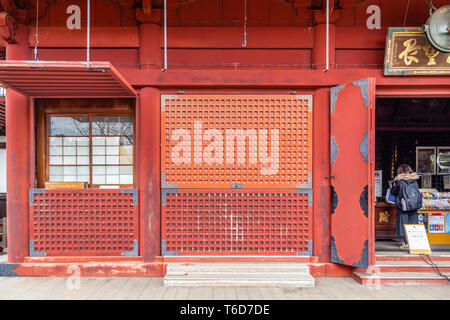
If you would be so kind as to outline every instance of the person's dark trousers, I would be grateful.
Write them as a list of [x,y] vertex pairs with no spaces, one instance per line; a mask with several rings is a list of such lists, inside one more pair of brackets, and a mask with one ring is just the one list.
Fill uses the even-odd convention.
[[398,209],[397,210],[397,215],[396,230],[395,232],[396,236],[400,237],[402,238],[404,243],[407,244],[407,239],[404,227],[404,224],[418,224],[418,216],[417,211],[402,211]]

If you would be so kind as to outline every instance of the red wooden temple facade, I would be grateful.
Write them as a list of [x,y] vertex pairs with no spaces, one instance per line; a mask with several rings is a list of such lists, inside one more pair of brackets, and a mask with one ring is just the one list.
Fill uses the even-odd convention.
[[[430,15],[425,1],[349,0],[330,1],[328,56],[327,49],[326,0],[167,0],[167,47],[164,40],[164,1],[91,1],[89,59],[87,63],[86,1],[38,1],[16,1],[0,1],[3,11],[0,26],[7,59],[0,64],[0,80],[6,87],[8,262],[2,269],[3,274],[26,276],[40,275],[67,276],[67,266],[78,265],[82,276],[164,275],[164,264],[171,261],[310,261],[313,276],[350,276],[353,267],[366,268],[373,264],[375,235],[373,175],[374,159],[375,98],[390,97],[450,97],[450,78],[444,75],[388,76],[383,75],[387,27],[422,26]],[[371,4],[381,9],[381,29],[367,27]],[[433,2],[436,7],[447,4],[442,0]]]

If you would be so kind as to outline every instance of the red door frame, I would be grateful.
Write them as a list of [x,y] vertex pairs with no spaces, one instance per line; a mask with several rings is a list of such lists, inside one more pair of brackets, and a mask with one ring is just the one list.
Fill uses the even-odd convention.
[[[396,88],[398,87],[390,88],[382,88],[380,89],[376,87],[375,94],[375,100],[381,98],[450,98],[449,90],[444,90],[444,89],[429,87],[431,88],[423,88],[421,87],[419,92],[416,88]],[[375,222],[373,225],[373,243],[375,243]],[[374,129],[376,134],[376,122],[374,118]]]

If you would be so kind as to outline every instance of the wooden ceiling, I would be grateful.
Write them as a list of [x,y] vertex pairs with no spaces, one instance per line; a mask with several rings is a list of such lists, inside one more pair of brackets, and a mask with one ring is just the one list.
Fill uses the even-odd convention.
[[377,128],[391,129],[395,130],[402,129],[410,131],[417,130],[436,130],[440,128],[448,128],[450,121],[450,98],[381,98],[376,100],[376,124]]

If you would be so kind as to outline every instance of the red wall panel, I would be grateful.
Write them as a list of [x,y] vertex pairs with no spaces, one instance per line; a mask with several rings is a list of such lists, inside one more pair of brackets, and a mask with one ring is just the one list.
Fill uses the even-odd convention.
[[86,189],[80,190],[49,190],[39,189],[30,191],[30,255],[60,256],[69,255],[138,255],[137,248],[139,236],[138,223],[137,195],[121,190]]
[[360,69],[362,68],[367,69],[377,69],[382,68],[384,64],[385,49],[359,50],[341,50],[337,49],[336,52],[336,67],[339,69],[357,68]]
[[[90,50],[90,61],[109,61],[116,67],[121,67],[136,68],[138,65],[138,48],[128,49],[124,48],[111,50],[112,49],[101,49],[97,48]],[[86,49],[60,48],[39,48],[38,52],[40,60],[53,61],[86,61]],[[32,54],[32,49],[29,50]]]
[[279,95],[180,95],[178,96],[162,96],[161,131],[161,169],[163,176],[162,187],[173,186],[180,188],[229,188],[233,185],[238,185],[243,188],[298,188],[311,185],[312,171],[312,96]]
[[169,49],[168,52],[168,60],[171,68],[224,68],[231,69],[236,68],[296,68],[309,69],[311,66],[311,50],[307,49],[275,50],[253,49],[254,50],[232,49]]
[[227,189],[206,190],[202,189],[184,189],[183,191],[163,190],[162,223],[163,255],[197,255],[208,254],[215,255],[219,254],[228,255],[312,255],[311,247],[312,231],[311,224],[312,214],[311,199],[308,193],[302,193],[290,190],[271,190],[264,192],[260,190],[231,191]]

